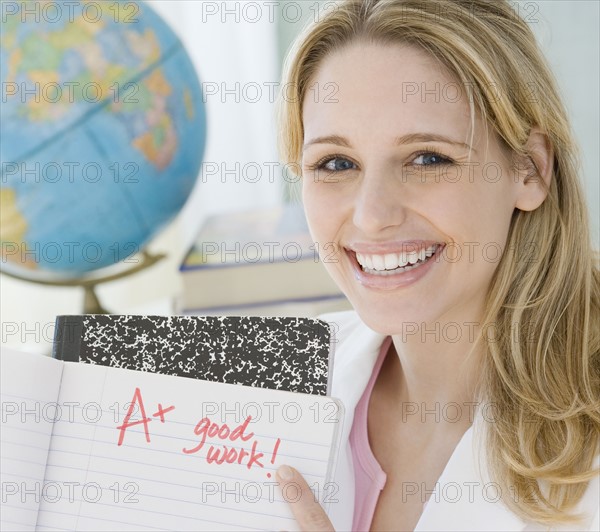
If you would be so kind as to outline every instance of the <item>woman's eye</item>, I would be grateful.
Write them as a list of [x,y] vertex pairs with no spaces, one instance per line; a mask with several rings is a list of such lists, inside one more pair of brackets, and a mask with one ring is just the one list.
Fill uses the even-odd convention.
[[[356,165],[347,158],[339,156],[330,157],[322,159],[314,164],[308,166],[308,170],[319,171],[323,171],[329,173],[337,173],[356,169]],[[413,159],[412,164],[419,166],[432,166],[452,164],[452,160],[435,152],[423,152]]]
[[330,172],[339,172],[352,169],[355,164],[347,159],[339,157],[335,157],[321,162],[317,164],[317,170],[326,170]]
[[448,164],[452,162],[451,160],[439,154],[432,152],[427,152],[419,155],[415,158],[413,162],[417,165],[430,166],[444,164]]

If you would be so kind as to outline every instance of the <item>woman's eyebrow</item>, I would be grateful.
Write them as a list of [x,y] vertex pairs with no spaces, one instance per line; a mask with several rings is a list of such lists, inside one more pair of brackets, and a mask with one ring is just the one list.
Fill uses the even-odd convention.
[[[432,133],[412,133],[394,138],[393,145],[397,146],[407,144],[419,142],[441,142],[465,148],[475,152],[477,151],[468,144],[454,140],[444,135]],[[303,146],[303,151],[307,149],[310,146],[316,144],[332,144],[350,148],[351,144],[345,137],[338,135],[329,135],[327,136],[317,137],[306,142]]]
[[351,147],[351,145],[345,137],[337,135],[331,135],[327,136],[317,137],[311,140],[306,142],[303,146],[303,150],[312,145],[317,144],[332,144],[347,147]]

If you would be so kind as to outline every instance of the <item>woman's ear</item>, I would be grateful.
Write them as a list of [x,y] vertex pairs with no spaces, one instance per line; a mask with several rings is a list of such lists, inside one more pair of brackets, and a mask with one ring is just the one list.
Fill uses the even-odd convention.
[[547,135],[536,126],[531,129],[529,138],[525,145],[528,156],[520,157],[516,164],[516,170],[515,179],[518,187],[516,208],[525,211],[532,211],[539,207],[547,196],[553,174],[554,152]]

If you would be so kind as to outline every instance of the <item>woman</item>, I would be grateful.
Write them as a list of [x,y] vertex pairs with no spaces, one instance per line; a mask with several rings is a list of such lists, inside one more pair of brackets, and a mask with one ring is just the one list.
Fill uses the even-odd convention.
[[278,481],[302,486],[302,498],[290,506],[302,529],[379,530],[493,530],[598,529],[598,469],[600,414],[600,278],[591,247],[586,208],[577,175],[576,149],[555,82],[527,25],[504,0],[345,0],[303,33],[287,63],[280,109],[282,159],[301,168],[305,210],[313,238],[320,246],[324,264],[356,311],[325,316],[338,328],[332,395],[341,398],[347,410],[336,476],[336,491],[329,518],[315,501],[298,471],[281,467]]

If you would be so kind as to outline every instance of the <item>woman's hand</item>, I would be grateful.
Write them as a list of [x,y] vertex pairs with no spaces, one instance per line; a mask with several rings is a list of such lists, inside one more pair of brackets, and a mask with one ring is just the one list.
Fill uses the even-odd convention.
[[314,531],[334,532],[333,526],[327,515],[321,506],[315,499],[313,493],[300,473],[293,468],[283,465],[277,469],[276,475],[279,482],[283,497],[289,504],[292,512],[298,524],[303,532]]

